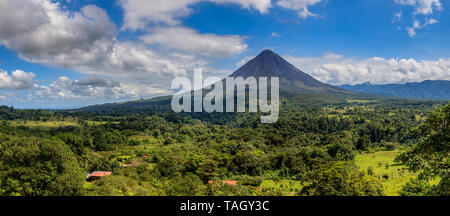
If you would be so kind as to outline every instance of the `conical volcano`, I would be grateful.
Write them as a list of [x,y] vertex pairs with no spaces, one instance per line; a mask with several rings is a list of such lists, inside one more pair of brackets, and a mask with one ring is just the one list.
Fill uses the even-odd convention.
[[336,87],[320,82],[309,75],[298,69],[277,54],[270,50],[264,50],[263,52],[240,68],[229,77],[241,77],[245,78],[253,76],[257,78],[260,77],[280,77],[280,90],[292,92],[326,92],[330,93],[335,92],[341,92],[345,91]]
[[[234,78],[239,77],[247,78],[252,76],[256,78],[263,77],[279,77],[280,81],[280,96],[284,102],[289,101],[288,104],[295,104],[332,103],[344,103],[348,99],[376,99],[380,97],[371,95],[343,90],[333,86],[320,82],[309,75],[298,69],[271,50],[266,50],[240,68],[230,76]],[[164,110],[171,106],[171,96],[159,97],[146,100],[132,101],[124,103],[97,105],[80,109],[77,111],[109,111],[116,110],[122,112],[135,110],[158,109]],[[203,94],[211,90],[209,89],[203,89]]]

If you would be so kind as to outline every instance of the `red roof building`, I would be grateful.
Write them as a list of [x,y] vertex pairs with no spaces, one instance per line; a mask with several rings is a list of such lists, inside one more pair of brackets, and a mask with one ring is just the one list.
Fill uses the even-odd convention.
[[[223,184],[227,184],[232,186],[236,186],[237,185],[237,181],[222,181]],[[214,184],[214,181],[208,181],[209,184]]]
[[103,177],[112,175],[112,172],[108,171],[96,171],[92,172],[93,173],[87,175],[86,178],[89,181],[93,180],[97,180]]

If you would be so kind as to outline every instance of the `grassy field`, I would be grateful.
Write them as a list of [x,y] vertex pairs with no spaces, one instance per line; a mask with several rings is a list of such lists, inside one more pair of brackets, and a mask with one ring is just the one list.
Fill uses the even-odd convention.
[[[393,151],[382,151],[366,154],[358,154],[355,159],[356,164],[361,168],[359,169],[366,171],[370,168],[372,169],[375,176],[379,178],[382,183],[384,188],[384,192],[386,196],[399,196],[399,193],[404,184],[412,178],[416,177],[416,174],[409,171],[404,166],[394,162],[396,156],[403,152],[400,150],[395,150]],[[301,189],[301,185],[298,181],[284,180],[278,181],[266,180],[261,184],[261,188],[268,189],[276,188],[281,190],[285,196],[294,196]]]
[[284,197],[285,196],[294,196],[300,191],[302,187],[299,181],[287,180],[274,181],[272,180],[264,180],[260,186],[263,189],[271,190],[272,189],[278,189],[282,191]]
[[15,121],[11,121],[12,125],[14,126],[18,126],[37,127],[44,127],[53,128],[69,126],[78,126],[78,123],[75,121],[68,121],[70,120],[64,121],[29,121],[17,120]]
[[360,100],[346,99],[347,103],[374,103],[379,101],[377,100]]
[[355,161],[356,163],[361,169],[366,171],[370,168],[374,171],[374,175],[378,177],[381,181],[383,183],[385,195],[390,196],[398,196],[402,186],[412,178],[417,176],[416,174],[409,172],[405,167],[394,162],[396,156],[402,152],[399,149],[394,151],[382,151],[374,153],[366,154],[360,154],[356,156]]
[[[65,120],[61,120],[41,121],[28,121],[20,120],[10,121],[13,126],[18,126],[37,127],[42,127],[53,128],[71,126],[80,126],[80,124],[77,120],[71,119],[67,119]],[[97,125],[105,124],[108,122],[104,122],[94,121],[89,120],[87,121],[83,121],[87,124],[92,126]],[[120,122],[110,122],[113,123],[117,124]]]

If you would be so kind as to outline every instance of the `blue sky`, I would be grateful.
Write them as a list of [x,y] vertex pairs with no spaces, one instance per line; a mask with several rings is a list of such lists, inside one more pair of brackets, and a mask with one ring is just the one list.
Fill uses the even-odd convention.
[[272,49],[300,69],[321,81],[335,85],[369,82],[378,84],[415,82],[425,80],[450,79],[450,18],[449,1],[445,0],[240,0],[123,0],[109,1],[87,0],[54,1],[46,0],[10,0],[0,3],[0,104],[26,108],[63,108],[151,97],[171,93],[170,82],[175,76],[191,76],[194,68],[203,68],[208,75],[225,77],[264,49]]

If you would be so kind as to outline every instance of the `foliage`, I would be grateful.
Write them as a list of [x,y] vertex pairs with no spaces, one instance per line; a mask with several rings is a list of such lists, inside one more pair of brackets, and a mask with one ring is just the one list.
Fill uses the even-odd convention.
[[338,162],[336,163],[328,164],[321,167],[308,173],[303,181],[304,186],[298,195],[317,196],[377,196],[382,195],[382,186],[378,179],[368,175],[352,166],[344,163],[345,162]]
[[[435,128],[427,130],[431,137],[427,142],[422,133],[411,133],[411,129],[421,124],[425,118],[440,102],[396,101],[374,101],[331,104],[300,104],[287,100],[283,101],[279,122],[268,125],[259,123],[259,114],[242,113],[204,114],[175,113],[168,111],[165,100],[145,100],[128,108],[108,109],[100,106],[94,113],[81,110],[64,111],[18,110],[9,107],[0,107],[0,195],[87,195],[102,196],[179,195],[197,196],[202,195],[224,196],[243,195],[317,195],[334,196],[367,195],[382,195],[384,184],[387,195],[398,194],[399,190],[412,175],[403,171],[400,165],[393,163],[393,158],[404,149],[438,141],[445,137],[445,131]],[[445,172],[441,165],[445,165],[442,160],[434,160],[444,153],[430,155],[430,151],[420,150],[416,150],[422,160],[439,168],[439,173]],[[448,190],[448,180],[439,174],[442,184],[429,184],[434,195],[446,194]],[[112,171],[113,175],[91,182],[85,182],[85,175],[94,171]],[[379,156],[389,149],[394,149],[386,160]],[[405,189],[405,194],[414,195],[414,191],[422,191],[414,189]],[[237,181],[237,185],[225,184],[224,180]],[[432,145],[435,153],[441,145]],[[404,187],[417,188],[415,183]],[[388,174],[388,180],[383,180],[383,174]],[[378,158],[372,158],[371,151]],[[434,118],[433,114],[426,120]],[[444,122],[436,120],[440,125]]]
[[140,184],[136,181],[128,177],[122,176],[109,176],[94,182],[90,186],[86,187],[86,195],[93,196],[153,196],[164,195],[164,192],[158,190],[154,188],[149,185],[144,184]]
[[429,183],[428,181],[415,178],[405,184],[400,192],[400,195],[403,196],[424,196],[431,195],[432,191],[432,187]]
[[5,139],[1,141],[0,150],[0,180],[2,191],[1,195],[41,196],[56,195],[60,196],[81,195],[81,191],[84,180],[84,175],[78,164],[78,162],[74,154],[67,145],[59,141],[36,138],[18,138],[14,137]]
[[438,185],[439,190],[438,194],[446,195],[450,195],[450,184],[449,186],[450,178],[450,105],[447,105],[432,113],[428,116],[424,123],[419,126],[415,131],[421,138],[417,144],[409,151],[399,156],[397,160],[402,162],[412,170],[412,171],[419,172],[419,179],[424,180],[429,180],[438,177],[441,179],[439,186]]

